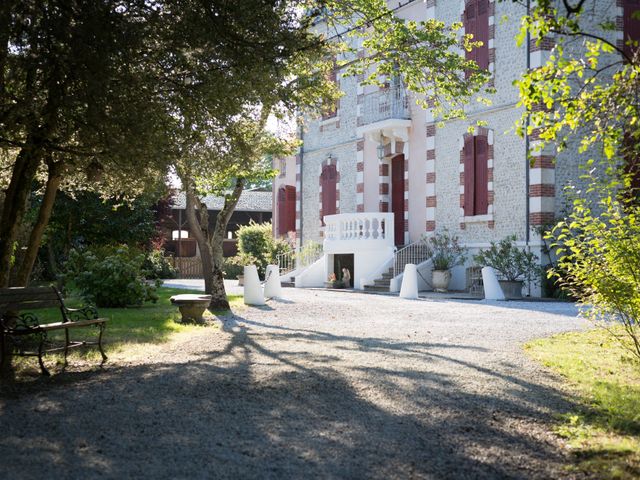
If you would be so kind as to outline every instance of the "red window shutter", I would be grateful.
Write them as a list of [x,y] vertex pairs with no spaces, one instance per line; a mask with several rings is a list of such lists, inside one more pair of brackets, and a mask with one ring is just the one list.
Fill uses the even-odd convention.
[[627,55],[633,56],[635,48],[628,44],[629,41],[640,41],[640,19],[636,18],[640,15],[640,12],[634,16],[634,12],[640,11],[640,0],[624,0],[623,24],[624,34],[624,50]]
[[482,46],[476,48],[476,62],[481,69],[488,70],[489,66],[489,15],[488,0],[478,0],[477,7],[478,7],[477,11],[478,13],[476,23],[476,34],[475,39],[484,42]]
[[285,232],[296,231],[296,186],[286,186],[286,214],[287,222],[285,226],[286,228]]
[[464,138],[464,148],[463,152],[464,164],[464,212],[465,216],[470,216],[474,215],[474,206],[475,194],[474,190],[475,184],[474,177],[475,179],[475,153],[474,136],[470,134],[466,134]]
[[336,165],[328,165],[323,168],[322,175],[322,204],[323,216],[332,215],[336,213],[336,206],[337,174]]
[[287,204],[286,191],[285,187],[281,187],[278,191],[278,220],[277,224],[278,226],[277,231],[279,236],[286,234],[287,210]]
[[474,215],[486,215],[488,211],[488,141],[487,136],[475,136],[475,161],[474,196]]
[[[477,0],[471,0],[467,2],[463,16],[465,34],[469,34],[473,35],[473,40],[477,40]],[[477,49],[474,48],[470,51],[466,51],[465,54],[467,60],[477,61]],[[466,70],[465,75],[468,78],[471,72]]]

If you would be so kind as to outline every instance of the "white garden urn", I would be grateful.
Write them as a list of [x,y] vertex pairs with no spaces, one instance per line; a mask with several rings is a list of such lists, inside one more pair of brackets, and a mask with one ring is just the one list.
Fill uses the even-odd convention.
[[451,274],[450,270],[433,270],[432,275],[432,286],[435,292],[447,292],[448,288],[451,278]]

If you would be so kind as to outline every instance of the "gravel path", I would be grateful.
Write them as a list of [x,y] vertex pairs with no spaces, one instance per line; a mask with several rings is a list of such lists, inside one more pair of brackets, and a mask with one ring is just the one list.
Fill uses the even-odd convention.
[[568,478],[566,450],[549,431],[553,415],[572,407],[563,399],[557,380],[525,357],[521,344],[527,340],[585,326],[571,304],[510,302],[491,304],[465,301],[403,300],[392,297],[317,290],[286,289],[287,300],[269,302],[267,308],[240,308],[213,327],[206,327],[162,345],[139,349],[134,360],[113,359],[102,373],[78,368],[4,392],[0,400],[0,478],[190,478],[383,478]]

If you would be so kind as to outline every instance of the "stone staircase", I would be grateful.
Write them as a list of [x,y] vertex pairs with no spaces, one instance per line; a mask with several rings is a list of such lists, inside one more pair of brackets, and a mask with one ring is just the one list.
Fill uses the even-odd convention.
[[390,283],[393,276],[393,268],[389,268],[387,272],[383,273],[381,278],[379,278],[374,281],[374,285],[365,285],[363,291],[380,293],[384,292],[388,293],[390,290]]
[[293,277],[288,277],[288,280],[282,280],[281,282],[281,286],[284,287],[295,287],[295,278]]

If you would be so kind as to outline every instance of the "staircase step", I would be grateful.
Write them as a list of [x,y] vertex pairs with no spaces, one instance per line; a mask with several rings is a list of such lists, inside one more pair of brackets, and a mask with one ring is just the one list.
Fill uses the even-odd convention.
[[374,281],[374,285],[379,286],[384,286],[389,287],[390,285],[390,280],[381,279],[377,279],[375,280]]
[[365,285],[364,288],[365,291],[374,292],[386,292],[388,293],[390,291],[388,286],[370,285]]
[[284,281],[282,282],[281,283],[282,287],[287,287],[291,288],[295,287],[295,283],[293,282],[288,282]]

